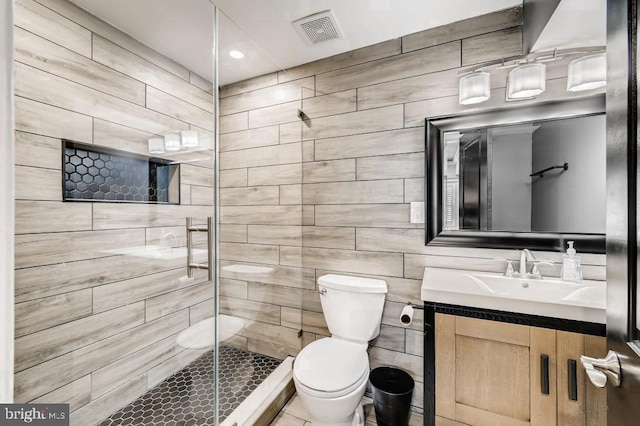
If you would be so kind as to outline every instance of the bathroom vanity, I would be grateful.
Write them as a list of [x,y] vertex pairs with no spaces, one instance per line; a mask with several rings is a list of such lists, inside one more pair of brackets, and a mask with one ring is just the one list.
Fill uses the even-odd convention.
[[425,268],[422,290],[425,310],[424,366],[425,370],[425,425],[435,424],[435,417],[448,420],[450,425],[496,425],[585,426],[606,424],[606,390],[597,388],[586,379],[584,369],[580,364],[580,355],[603,357],[606,351],[604,282],[590,281],[567,283],[554,279],[531,279],[507,278],[497,273],[479,273],[467,271]]
[[[558,257],[545,255],[546,260],[536,260],[529,251],[565,252],[568,241],[575,241],[579,252],[602,256],[605,252],[605,168],[606,160],[604,96],[597,96],[426,119],[425,242],[435,254],[459,256],[457,248],[496,249],[500,251],[475,252],[459,269],[425,268],[421,292],[425,310],[424,339],[424,425],[442,425],[521,426],[593,426],[606,424],[606,391],[589,383],[580,356],[604,357],[606,350],[606,282],[600,281],[564,282],[559,278]],[[510,263],[518,259],[511,250],[521,250],[517,273]],[[506,260],[505,269],[496,265]],[[491,260],[493,256],[510,258]]]

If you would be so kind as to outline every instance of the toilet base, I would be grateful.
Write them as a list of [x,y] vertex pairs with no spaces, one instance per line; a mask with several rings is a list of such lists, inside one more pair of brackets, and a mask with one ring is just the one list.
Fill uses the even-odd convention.
[[362,403],[360,403],[356,409],[355,413],[349,416],[341,421],[333,421],[329,423],[314,421],[310,424],[313,426],[363,426],[365,421],[364,412]]

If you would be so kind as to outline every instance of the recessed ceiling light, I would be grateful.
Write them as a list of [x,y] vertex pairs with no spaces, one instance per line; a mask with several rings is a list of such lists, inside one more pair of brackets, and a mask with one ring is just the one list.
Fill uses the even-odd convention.
[[232,50],[228,53],[231,57],[236,59],[240,59],[244,58],[244,54],[241,52],[237,50]]

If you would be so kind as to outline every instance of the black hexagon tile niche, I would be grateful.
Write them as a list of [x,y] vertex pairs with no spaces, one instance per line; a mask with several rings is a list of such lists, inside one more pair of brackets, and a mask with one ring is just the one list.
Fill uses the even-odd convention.
[[[152,389],[145,394],[100,423],[99,426],[136,425],[163,426],[168,425],[181,426],[214,425],[214,360],[213,351],[209,351],[180,371]],[[227,417],[258,387],[281,362],[277,359],[227,346],[220,346],[218,374],[219,382],[219,421],[221,422]]]
[[139,155],[63,140],[63,201],[93,201],[147,203],[158,203],[179,204],[179,165],[158,159],[152,159]]

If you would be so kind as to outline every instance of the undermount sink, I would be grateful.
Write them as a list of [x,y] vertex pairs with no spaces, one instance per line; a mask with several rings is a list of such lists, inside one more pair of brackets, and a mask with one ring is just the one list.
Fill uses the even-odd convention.
[[[550,300],[564,300],[583,301],[580,295],[592,295],[591,299],[602,291],[602,297],[606,297],[604,286],[589,285],[584,282],[576,283],[569,282],[553,279],[526,279],[514,277],[507,277],[499,275],[465,273],[465,275],[475,282],[483,291],[493,295],[514,298],[522,298],[545,301]],[[591,293],[585,292],[585,290],[593,290]],[[597,298],[593,301],[598,302]]]
[[422,286],[422,299],[426,301],[523,313],[598,323],[606,323],[606,282],[586,280],[576,283],[562,281],[556,278],[532,279],[528,278],[506,277],[501,274],[434,268],[425,268]]

